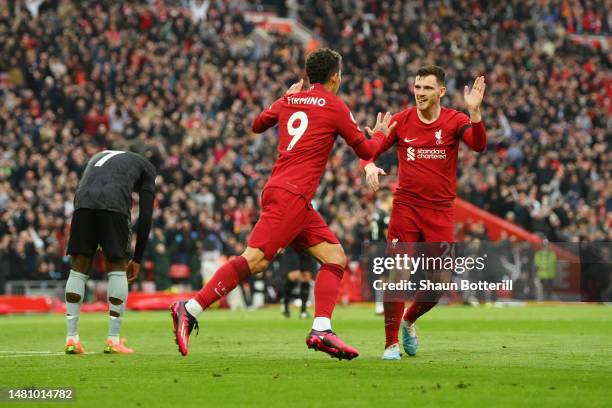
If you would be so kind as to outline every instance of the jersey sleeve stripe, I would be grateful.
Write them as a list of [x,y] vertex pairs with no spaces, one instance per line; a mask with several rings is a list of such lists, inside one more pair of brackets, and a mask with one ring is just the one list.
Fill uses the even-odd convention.
[[463,135],[467,129],[471,128],[471,124],[470,126],[469,124],[464,126],[458,131],[459,138],[462,138],[463,136]]

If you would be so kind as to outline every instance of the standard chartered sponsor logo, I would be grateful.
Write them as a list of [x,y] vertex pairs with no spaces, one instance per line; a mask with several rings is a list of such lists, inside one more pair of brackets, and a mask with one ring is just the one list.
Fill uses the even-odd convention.
[[446,150],[442,148],[419,148],[407,147],[407,161],[413,161],[417,159],[443,160],[447,159]]
[[417,158],[422,159],[432,159],[437,160],[446,159],[446,153],[445,149],[431,148],[427,149],[427,148],[423,149],[418,149]]
[[407,150],[407,160],[410,161],[414,161],[415,159],[415,149],[412,147],[408,147]]

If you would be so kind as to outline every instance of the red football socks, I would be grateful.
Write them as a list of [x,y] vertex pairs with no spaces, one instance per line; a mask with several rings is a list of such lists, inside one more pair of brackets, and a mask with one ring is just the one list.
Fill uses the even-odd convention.
[[197,294],[195,298],[202,308],[206,309],[215,302],[235,288],[238,284],[247,279],[251,273],[248,263],[245,258],[241,256],[237,256],[226,263],[217,270],[211,279]]
[[399,343],[398,334],[404,309],[404,302],[385,301],[383,304],[384,308],[385,334],[386,338],[385,349],[393,344]]
[[332,314],[337,301],[338,296],[340,289],[340,284],[344,273],[344,269],[342,266],[335,264],[328,263],[322,265],[315,281],[314,291],[315,303],[315,317],[326,317],[331,319]]
[[431,300],[441,297],[436,295],[429,291],[418,290],[415,294],[414,298],[403,317],[403,319],[410,323],[414,323],[419,317],[426,313],[434,307],[438,302]]

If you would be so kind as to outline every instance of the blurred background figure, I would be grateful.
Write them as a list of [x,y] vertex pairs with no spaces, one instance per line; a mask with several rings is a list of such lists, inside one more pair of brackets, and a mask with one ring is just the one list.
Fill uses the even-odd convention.
[[540,285],[539,289],[538,300],[551,300],[553,288],[553,282],[557,269],[557,254],[550,249],[548,239],[544,238],[542,242],[541,248],[536,251],[534,257],[534,262],[536,270],[536,274],[539,280]]

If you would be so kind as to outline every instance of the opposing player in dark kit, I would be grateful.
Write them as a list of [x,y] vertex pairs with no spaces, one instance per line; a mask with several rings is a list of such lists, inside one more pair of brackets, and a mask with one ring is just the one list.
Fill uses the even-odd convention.
[[[65,350],[66,354],[84,354],[86,349],[81,345],[78,333],[78,322],[89,270],[95,253],[99,249],[105,257],[108,276],[109,331],[104,349],[104,353],[132,353],[133,349],[127,348],[120,336],[120,330],[123,319],[128,292],[128,284],[137,278],[152,222],[156,172],[154,166],[142,156],[131,152],[106,150],[95,154],[88,163],[75,195],[74,203],[75,209],[72,219],[67,253],[72,256],[71,269],[65,292],[67,311],[67,334]],[[133,255],[130,259],[131,230],[130,213],[132,204],[132,192],[139,192],[139,214],[136,247]]]

